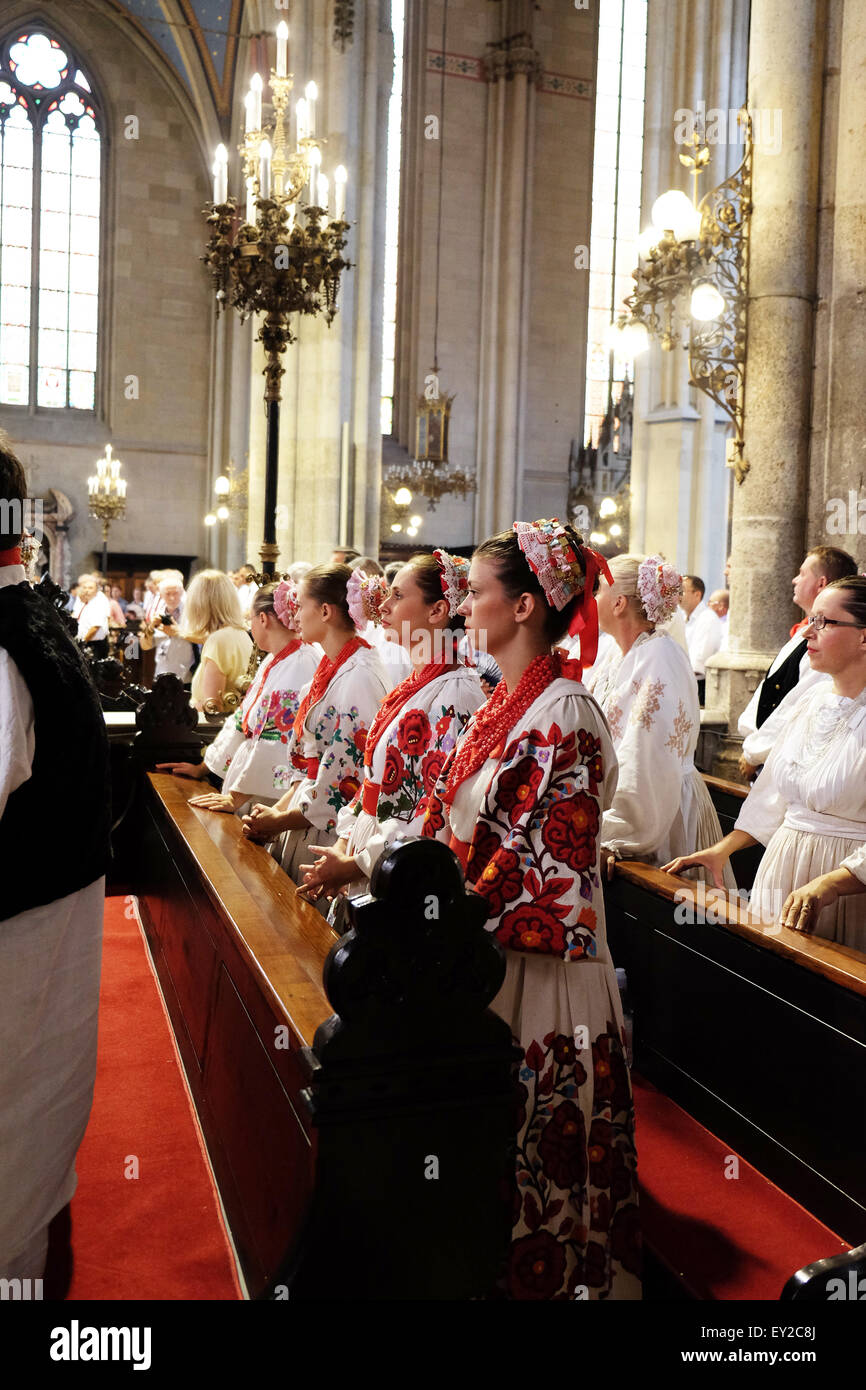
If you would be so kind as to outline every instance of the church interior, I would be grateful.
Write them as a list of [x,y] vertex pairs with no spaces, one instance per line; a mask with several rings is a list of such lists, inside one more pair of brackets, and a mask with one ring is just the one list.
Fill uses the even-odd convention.
[[[61,1302],[502,1299],[654,1303],[795,1322],[820,1303],[866,1298],[866,433],[856,364],[866,352],[865,4],[856,0],[2,0],[0,21],[0,857],[27,881],[0,908],[0,1297]],[[45,878],[19,827],[59,790],[74,799],[77,846]],[[434,644],[423,658],[396,635],[401,620]],[[65,1003],[46,1027],[45,990]]]

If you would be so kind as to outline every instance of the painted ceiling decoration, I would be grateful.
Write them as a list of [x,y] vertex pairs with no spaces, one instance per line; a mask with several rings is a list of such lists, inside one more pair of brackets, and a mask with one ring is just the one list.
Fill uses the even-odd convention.
[[[192,93],[194,89],[188,64],[196,61],[204,74],[218,117],[229,117],[239,37],[244,11],[244,0],[113,0],[114,5],[130,19],[137,29],[161,50]],[[193,47],[186,41],[191,38]]]

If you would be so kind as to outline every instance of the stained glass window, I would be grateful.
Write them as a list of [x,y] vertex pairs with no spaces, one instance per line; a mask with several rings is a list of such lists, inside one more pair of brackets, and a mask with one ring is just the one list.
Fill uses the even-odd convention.
[[632,272],[638,261],[637,240],[639,232],[646,53],[647,0],[607,0],[600,6],[590,252],[590,273],[584,440],[596,444],[609,401],[616,402],[621,394],[626,369],[633,379],[632,365],[608,351],[607,328],[621,312],[623,301],[633,288]]
[[99,113],[88,79],[66,46],[41,30],[14,31],[0,46],[0,404],[94,410],[97,361],[102,148]]

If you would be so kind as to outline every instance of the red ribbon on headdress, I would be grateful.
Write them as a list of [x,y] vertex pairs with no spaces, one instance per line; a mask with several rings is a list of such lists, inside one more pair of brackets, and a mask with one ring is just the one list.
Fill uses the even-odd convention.
[[5,550],[0,550],[0,566],[4,566],[17,565],[22,563],[20,546],[18,546]]
[[593,590],[597,576],[602,573],[610,584],[614,584],[606,558],[586,545],[581,546],[586,569],[585,583],[581,601],[569,626],[570,636],[580,635],[580,665],[582,670],[592,665],[596,660],[598,648],[598,620],[597,605]]

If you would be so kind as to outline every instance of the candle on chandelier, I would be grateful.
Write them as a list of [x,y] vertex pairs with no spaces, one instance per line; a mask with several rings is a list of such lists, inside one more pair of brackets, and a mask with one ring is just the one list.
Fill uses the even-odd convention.
[[329,180],[325,175],[320,173],[318,180],[318,189],[317,204],[324,209],[327,216],[329,209]]
[[[251,100],[248,109],[248,130],[259,131],[262,126],[262,97],[263,83],[260,74],[254,73],[250,82],[250,96]],[[249,124],[250,118],[253,124]]]
[[303,140],[307,138],[307,118],[308,112],[306,99],[301,97],[296,104],[296,134],[298,148]]
[[346,201],[347,169],[342,165],[338,165],[334,175],[335,183],[335,221],[342,221],[345,215]]
[[281,21],[276,30],[277,38],[277,54],[276,71],[278,76],[286,77],[288,73],[288,50],[289,28],[285,21]]
[[309,195],[311,205],[318,206],[318,179],[322,156],[321,150],[318,146],[314,146],[310,151],[309,184]]
[[246,222],[250,224],[255,224],[256,220],[256,206],[255,181],[253,177],[248,177],[246,180],[247,193],[246,204]]
[[269,140],[264,139],[260,145],[259,156],[259,197],[268,199],[271,195],[271,169],[272,147]]
[[313,80],[306,84],[305,93],[308,110],[308,135],[315,138],[315,105],[318,95],[318,90],[317,85]]
[[220,143],[217,148],[213,166],[214,184],[214,204],[226,203],[227,198],[227,185],[228,173],[227,169],[228,155],[225,145]]

